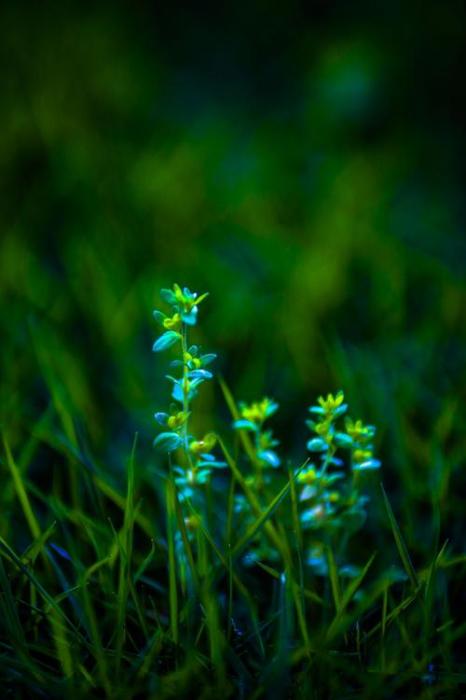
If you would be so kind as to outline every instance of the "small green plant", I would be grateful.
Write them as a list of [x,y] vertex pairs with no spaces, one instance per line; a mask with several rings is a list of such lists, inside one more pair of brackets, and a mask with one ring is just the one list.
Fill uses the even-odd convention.
[[[300,487],[298,502],[300,527],[308,532],[306,561],[316,574],[328,574],[326,548],[331,547],[341,532],[340,543],[362,527],[366,517],[365,508],[368,498],[363,492],[359,475],[363,472],[380,469],[380,462],[373,455],[374,427],[345,416],[348,407],[342,391],[318,399],[309,409],[313,418],[305,422],[313,434],[306,447],[316,458],[302,468],[292,470],[292,477]],[[201,384],[213,378],[211,364],[217,355],[210,353],[204,354],[198,346],[189,344],[188,332],[197,322],[199,305],[208,295],[200,295],[176,284],[170,289],[163,289],[160,296],[172,308],[169,316],[159,310],[154,310],[154,318],[166,330],[154,341],[153,350],[157,353],[175,346],[180,357],[171,362],[172,367],[179,370],[180,376],[165,375],[173,386],[171,395],[174,402],[168,412],[155,412],[155,420],[165,429],[154,440],[155,448],[178,460],[172,467],[180,501],[190,499],[199,506],[199,487],[208,483],[214,469],[227,467],[227,463],[212,454],[218,438],[212,431],[197,439],[188,431],[192,405]],[[235,410],[234,431],[243,437],[244,455],[246,459],[245,481],[246,491],[235,494],[235,512],[242,526],[251,527],[255,518],[250,501],[251,492],[261,506],[269,498],[274,474],[283,470],[283,462],[276,450],[280,443],[266,424],[279,408],[278,403],[267,397],[251,403],[240,402]],[[260,561],[277,562],[280,558],[280,552],[261,531],[251,540],[243,558],[244,563],[250,565]],[[346,563],[340,567],[346,572],[358,570]],[[339,545],[340,558],[344,556],[344,546]],[[177,538],[182,559],[181,538]]]
[[173,466],[173,470],[176,475],[175,482],[179,487],[181,500],[193,496],[195,488],[208,482],[213,468],[225,467],[226,463],[217,459],[212,453],[216,443],[216,438],[212,431],[197,439],[190,433],[189,424],[193,400],[196,396],[201,385],[212,378],[214,373],[208,368],[217,356],[212,353],[203,353],[198,345],[189,345],[188,329],[196,325],[199,305],[208,295],[193,293],[186,287],[182,288],[175,283],[173,290],[165,289],[161,291],[162,298],[171,308],[171,316],[155,309],[153,316],[166,329],[153,345],[153,352],[160,352],[174,346],[178,349],[179,358],[171,362],[171,367],[179,371],[180,376],[165,375],[172,384],[172,398],[174,402],[170,407],[169,412],[155,412],[155,419],[165,430],[155,438],[154,445],[157,449],[168,454],[178,451],[183,455],[183,464]]
[[[349,407],[344,402],[344,395],[342,390],[335,395],[328,394],[326,398],[320,396],[316,405],[312,405],[309,410],[313,417],[305,422],[314,435],[307,443],[308,450],[317,456],[317,463],[311,463],[298,476],[298,481],[303,484],[299,500],[306,505],[300,517],[302,527],[311,531],[313,535],[311,541],[308,562],[317,573],[327,573],[326,559],[323,554],[323,541],[339,537],[340,542],[346,542],[349,535],[357,531],[364,523],[366,516],[365,508],[368,498],[361,490],[361,480],[357,477],[361,472],[377,470],[381,465],[380,461],[374,458],[372,441],[375,435],[375,426],[365,426],[361,420],[354,421],[346,415],[342,426],[343,417]],[[319,532],[323,534],[320,539],[316,536]],[[346,566],[345,571],[352,571],[350,567]]]

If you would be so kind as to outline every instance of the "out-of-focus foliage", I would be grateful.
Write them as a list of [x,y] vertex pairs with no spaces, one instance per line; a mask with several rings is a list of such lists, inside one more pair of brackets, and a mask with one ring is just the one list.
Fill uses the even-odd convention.
[[[450,440],[449,460],[458,461],[455,437],[465,420],[459,395],[465,382],[465,308],[466,245],[463,195],[460,186],[464,155],[461,59],[465,52],[459,3],[432,3],[418,16],[416,8],[390,3],[376,11],[367,3],[335,11],[322,4],[305,13],[296,3],[266,11],[261,4],[203,15],[190,5],[158,8],[149,3],[50,6],[18,2],[3,8],[0,35],[5,62],[0,159],[1,419],[15,441],[22,439],[21,423],[36,419],[50,399],[46,383],[55,385],[54,403],[69,405],[102,457],[126,444],[137,427],[149,438],[150,420],[161,391],[149,346],[152,330],[148,321],[159,287],[181,278],[194,288],[209,289],[215,299],[202,331],[221,350],[220,367],[237,394],[246,400],[270,391],[280,403],[290,448],[299,443],[302,427],[291,424],[294,409],[327,386],[343,387],[353,403],[382,428],[382,441],[398,484],[417,474],[416,497],[426,498],[433,482],[431,448],[441,440]],[[203,406],[209,410],[214,396],[208,391]]]
[[[151,350],[155,329],[151,316],[160,289],[182,279],[191,289],[210,290],[197,340],[218,353],[216,368],[246,407],[262,395],[272,395],[281,406],[272,426],[284,453],[300,458],[308,433],[297,417],[321,391],[342,387],[355,413],[378,426],[377,453],[384,463],[384,480],[401,521],[410,551],[421,561],[430,561],[445,538],[457,544],[464,530],[464,445],[466,365],[466,218],[462,181],[465,158],[464,122],[465,9],[461,2],[381,3],[257,3],[205,11],[194,4],[149,3],[7,3],[0,11],[0,54],[3,60],[0,150],[0,425],[21,465],[31,465],[29,477],[43,489],[73,491],[48,452],[34,442],[47,436],[50,449],[89,449],[114,487],[121,487],[124,459],[138,430],[139,476],[149,492],[163,460],[152,448],[154,412],[166,404],[161,361]],[[216,416],[215,431],[230,430],[231,420],[216,382],[209,382],[200,396],[192,430],[203,435],[206,416]],[[10,536],[17,506],[11,483],[4,492],[0,535]],[[359,541],[386,550],[387,531],[373,527]],[[14,532],[15,544],[27,546],[29,534],[21,524]],[[369,523],[381,523],[385,512],[374,509]],[[461,608],[465,595],[458,589],[455,600]]]

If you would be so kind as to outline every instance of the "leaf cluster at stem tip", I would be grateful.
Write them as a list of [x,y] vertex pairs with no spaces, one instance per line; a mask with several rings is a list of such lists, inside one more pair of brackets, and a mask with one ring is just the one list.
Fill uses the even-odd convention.
[[315,455],[315,462],[309,464],[298,476],[298,483],[303,484],[299,499],[304,507],[300,514],[301,527],[312,532],[308,562],[317,574],[327,574],[327,566],[323,544],[327,536],[341,532],[347,536],[361,527],[365,521],[368,498],[362,491],[358,475],[362,472],[370,472],[379,469],[381,465],[380,461],[374,458],[372,442],[375,435],[375,426],[366,425],[360,420],[354,421],[346,415],[348,406],[345,402],[343,392],[339,391],[336,395],[328,394],[326,398],[322,396],[308,409],[313,417],[305,422],[313,434],[307,443],[307,449]]
[[264,430],[263,426],[266,420],[278,410],[278,404],[270,399],[266,397],[261,401],[253,403],[249,405],[243,402],[239,403],[240,418],[234,421],[233,426],[235,430],[244,430],[254,434],[254,447],[256,462],[262,467],[271,467],[278,468],[282,462],[274,448],[279,445],[279,441],[275,439],[271,430]]

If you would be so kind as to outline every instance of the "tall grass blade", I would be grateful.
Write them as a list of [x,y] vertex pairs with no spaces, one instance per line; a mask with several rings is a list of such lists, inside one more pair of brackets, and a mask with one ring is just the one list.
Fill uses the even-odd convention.
[[130,582],[132,555],[134,519],[134,490],[135,468],[135,455],[138,436],[136,432],[134,439],[130,457],[127,469],[127,488],[123,526],[118,538],[119,552],[119,576],[117,596],[117,621],[115,662],[117,675],[119,674],[125,634],[125,625],[127,602],[130,589]]
[[271,517],[278,506],[288,493],[293,479],[296,478],[296,474],[285,485],[273,499],[269,505],[264,509],[260,515],[252,524],[232,549],[231,555],[233,558],[239,554],[251,541],[261,528]]
[[410,558],[408,550],[405,543],[400,529],[397,522],[387,495],[383,486],[383,484],[380,484],[386,510],[399,555],[408,576],[415,591],[419,590],[419,580],[416,572]]
[[176,498],[174,482],[170,479],[166,480],[166,506],[167,528],[168,558],[169,601],[171,636],[174,644],[178,644],[179,637],[178,628],[178,598],[175,547],[176,511]]
[[2,435],[3,442],[8,466],[13,480],[18,498],[21,504],[24,515],[32,535],[36,540],[40,538],[41,534],[41,530],[37,519],[34,513],[27,494],[19,469],[18,469],[14,460],[8,443],[5,435]]

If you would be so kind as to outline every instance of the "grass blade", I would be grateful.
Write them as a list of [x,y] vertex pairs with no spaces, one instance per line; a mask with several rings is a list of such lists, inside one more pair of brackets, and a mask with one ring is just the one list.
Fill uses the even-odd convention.
[[399,555],[414,590],[417,591],[419,587],[419,580],[410,558],[408,550],[405,543],[400,529],[397,522],[387,495],[383,486],[383,484],[380,484],[385,506]]
[[339,621],[345,610],[353,598],[356,592],[360,586],[375,558],[376,554],[375,552],[370,558],[359,574],[348,585],[343,594],[339,594],[338,601],[338,608],[335,616],[327,630],[326,636],[327,640],[333,638]]
[[170,624],[171,635],[174,644],[178,644],[179,635],[178,634],[178,598],[175,550],[176,510],[176,500],[175,487],[172,480],[168,479],[166,483],[166,500],[167,522],[168,560],[169,596]]
[[2,435],[3,443],[5,451],[7,462],[14,484],[17,495],[22,507],[23,512],[32,535],[37,541],[41,535],[41,530],[30,503],[19,469],[18,469],[14,460],[8,443],[4,434]]
[[288,493],[293,479],[296,478],[297,474],[291,478],[273,499],[266,509],[262,511],[258,518],[252,524],[232,549],[231,555],[233,558],[239,554],[254,537],[263,525],[269,520],[280,503]]
[[119,576],[117,596],[117,619],[116,642],[116,673],[119,674],[125,633],[125,624],[127,603],[130,586],[130,575],[132,556],[134,517],[134,469],[135,456],[138,434],[136,433],[134,439],[127,471],[127,490],[124,514],[124,518],[122,530],[118,538],[119,550]]

